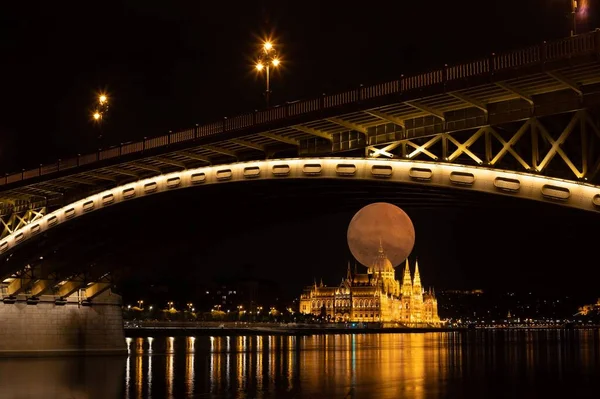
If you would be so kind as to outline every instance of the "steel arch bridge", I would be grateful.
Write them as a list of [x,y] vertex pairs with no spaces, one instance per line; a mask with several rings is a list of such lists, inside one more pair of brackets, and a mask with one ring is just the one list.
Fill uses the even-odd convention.
[[422,161],[357,158],[302,158],[240,162],[232,164],[202,167],[159,175],[119,186],[91,195],[59,208],[48,214],[40,215],[36,219],[0,240],[0,254],[4,254],[40,234],[91,212],[101,210],[118,204],[152,195],[195,186],[261,180],[315,179],[382,180],[399,183],[451,188],[496,194],[559,204],[589,211],[600,211],[600,186],[531,174],[478,166],[456,165]]
[[262,179],[305,179],[326,178],[366,180],[371,179],[481,191],[566,205],[593,212],[600,212],[600,29],[592,32],[436,70],[350,91],[283,105],[162,136],[125,144],[8,175],[0,179],[0,212],[4,229],[0,241],[0,257],[4,257],[15,248],[41,232],[90,212],[147,195],[196,185]]

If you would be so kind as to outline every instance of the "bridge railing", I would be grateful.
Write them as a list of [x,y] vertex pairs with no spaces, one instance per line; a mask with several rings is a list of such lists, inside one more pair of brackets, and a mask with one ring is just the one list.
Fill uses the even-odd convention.
[[524,67],[559,59],[567,59],[575,56],[592,53],[600,53],[600,29],[595,31],[501,54],[494,54],[490,57],[411,76],[403,76],[398,80],[374,85],[331,95],[324,95],[319,98],[290,102],[271,108],[224,119],[220,121],[157,137],[145,139],[139,142],[125,143],[118,146],[96,152],[58,161],[54,164],[42,165],[36,168],[6,175],[0,179],[0,186],[24,180],[55,173],[59,171],[125,155],[143,152],[147,150],[165,147],[171,144],[184,142],[274,122],[301,115],[305,115],[318,112],[322,110],[398,93],[421,90],[430,86],[443,85],[448,81],[460,80],[475,76],[489,75],[499,71]]

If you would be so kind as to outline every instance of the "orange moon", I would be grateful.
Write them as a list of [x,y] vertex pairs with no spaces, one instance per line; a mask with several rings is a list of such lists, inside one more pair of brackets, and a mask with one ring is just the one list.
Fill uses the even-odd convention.
[[413,224],[408,215],[400,208],[392,204],[380,202],[365,206],[356,213],[350,222],[347,233],[347,242],[352,254],[358,262],[368,267],[373,263],[378,252],[380,241],[387,256],[394,267],[402,263],[410,254],[414,246],[415,238],[415,232]]

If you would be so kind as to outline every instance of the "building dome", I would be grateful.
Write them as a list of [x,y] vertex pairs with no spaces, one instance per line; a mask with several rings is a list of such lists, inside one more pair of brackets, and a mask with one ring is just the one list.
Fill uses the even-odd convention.
[[370,268],[373,272],[393,272],[394,270],[393,266],[391,262],[387,257],[380,242],[380,245],[378,253],[375,259]]

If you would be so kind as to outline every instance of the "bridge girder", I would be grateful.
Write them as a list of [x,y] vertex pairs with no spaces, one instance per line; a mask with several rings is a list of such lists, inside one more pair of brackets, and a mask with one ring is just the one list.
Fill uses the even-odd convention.
[[232,139],[230,141],[241,146],[246,147],[257,150],[262,152],[266,152],[266,148],[264,145],[241,139]]
[[[495,167],[503,167],[502,161],[508,153],[517,161],[523,171],[549,175],[564,178],[575,180],[594,181],[600,169],[600,154],[597,150],[600,145],[600,130],[585,108],[569,114],[569,121],[561,129],[551,133],[540,118],[534,117],[526,119],[515,130],[514,126],[484,126],[469,132],[462,132],[443,133],[427,138],[400,140],[380,146],[368,146],[366,156],[376,158],[380,157],[417,159],[422,154],[429,159],[456,163],[485,165]],[[564,147],[576,130],[579,134],[579,141],[568,150]],[[549,165],[556,155],[564,162],[560,165],[554,164],[553,173],[547,173]],[[481,151],[470,150],[477,141],[482,141]],[[527,145],[519,146],[525,138],[529,139]],[[397,148],[402,148],[401,154],[393,153]],[[458,140],[459,136],[465,137],[464,141]],[[500,145],[495,152],[492,147]],[[414,149],[408,152],[408,146]],[[467,159],[458,159],[465,155]],[[504,133],[500,133],[500,128]]]
[[21,211],[15,210],[5,215],[0,217],[0,222],[3,227],[2,232],[0,235],[0,239],[10,234],[19,229],[36,221],[43,217],[47,212],[46,207],[44,206],[28,209]]
[[[520,149],[525,139],[510,142],[513,125],[532,117],[539,117],[554,142],[560,138],[543,120],[547,117],[584,109],[589,111],[600,107],[600,30],[518,50],[411,76],[402,76],[393,81],[303,101],[287,103],[277,107],[194,128],[67,159],[0,177],[0,200],[35,202],[43,198],[52,209],[64,205],[65,201],[85,196],[122,183],[121,174],[136,179],[173,170],[173,166],[181,169],[192,166],[188,159],[214,164],[231,162],[224,155],[243,161],[257,155],[246,156],[248,151],[234,152],[232,145],[258,150],[267,145],[264,138],[293,146],[284,155],[289,156],[333,155],[346,156],[346,151],[364,152],[379,157],[416,159],[424,157],[445,162],[441,152],[433,148],[441,146],[460,163],[465,158],[488,165],[490,161],[486,155],[499,143],[511,143],[504,152],[521,157],[518,168],[526,164],[533,167],[532,172],[552,175],[555,163],[565,158],[559,150],[573,139],[573,133],[553,148],[543,127],[533,123],[525,136],[538,140],[551,154],[541,170]],[[580,166],[575,162],[572,148],[565,148],[564,152],[576,167],[566,166],[570,170],[588,178],[597,177],[600,165],[591,153]],[[485,151],[477,152],[481,136],[467,146],[468,137],[460,137],[483,127],[490,127],[480,135],[492,144]],[[293,126],[307,126],[325,134],[298,136]],[[0,206],[0,215],[7,216],[12,211]],[[263,151],[266,159],[273,155],[271,151]],[[180,156],[187,152],[193,155],[182,160]],[[501,165],[509,158],[503,156]]]
[[333,140],[333,135],[330,133],[317,129],[305,126],[299,125],[293,125],[292,128],[301,132],[318,137],[322,138],[326,140],[331,141]]
[[270,132],[265,132],[260,134],[261,136],[269,138],[276,141],[291,145],[296,147],[300,146],[300,141],[296,139],[280,135]]
[[[499,162],[506,159],[506,153],[517,153],[522,161],[526,161],[525,155],[517,145],[534,126],[539,126],[541,122],[532,119],[526,121],[518,130],[521,138],[506,140],[506,132],[490,127],[479,128],[466,140],[455,137],[447,141],[448,146],[441,145],[446,133],[434,136],[422,144],[404,139],[401,144],[409,144],[416,148],[410,158],[400,159],[358,158],[311,158],[252,161],[227,165],[208,166],[151,177],[145,180],[115,187],[70,204],[42,217],[33,226],[25,225],[0,240],[0,258],[39,233],[46,231],[90,212],[149,195],[195,186],[222,182],[225,175],[228,181],[300,179],[330,178],[365,180],[385,180],[393,182],[478,191],[531,199],[569,206],[600,213],[600,187],[588,183],[583,179],[547,177],[541,174],[557,152],[561,158],[560,144],[565,142],[564,137],[569,130],[563,130],[562,139],[549,140],[545,135],[555,132],[544,132],[547,151],[543,163],[527,163],[539,169],[520,172],[500,167],[510,165],[505,163],[492,165],[492,161]],[[95,279],[89,278],[67,279],[71,282],[60,290],[59,294],[64,295]],[[492,137],[504,137],[501,144],[503,153],[493,152],[489,146]],[[582,121],[589,122],[583,111],[571,116],[580,126]],[[422,156],[444,159],[452,156],[453,160],[432,162],[418,159]],[[133,186],[136,190],[136,197],[121,195]],[[473,147],[479,142],[488,149],[480,152]],[[101,199],[112,194],[113,201],[105,202]],[[167,181],[177,178],[178,185],[169,185]],[[597,127],[583,131],[594,131],[598,138]],[[528,155],[534,158],[535,150]],[[565,171],[574,174],[567,166]],[[597,161],[593,170],[598,170]]]

